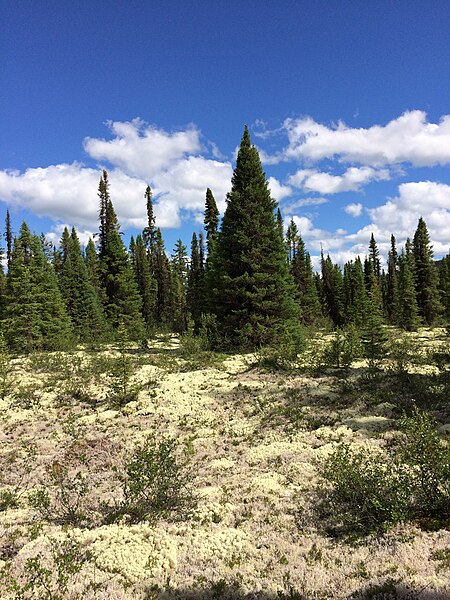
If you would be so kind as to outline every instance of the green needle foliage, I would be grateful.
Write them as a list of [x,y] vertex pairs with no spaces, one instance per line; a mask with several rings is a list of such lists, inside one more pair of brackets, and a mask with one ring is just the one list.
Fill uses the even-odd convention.
[[214,307],[223,345],[234,348],[249,349],[272,344],[281,337],[288,319],[295,316],[295,309],[291,295],[283,241],[275,217],[276,203],[271,197],[259,157],[257,149],[251,145],[249,132],[246,126],[242,139],[232,180],[232,190],[227,196],[227,206],[223,219],[212,267],[214,271]]

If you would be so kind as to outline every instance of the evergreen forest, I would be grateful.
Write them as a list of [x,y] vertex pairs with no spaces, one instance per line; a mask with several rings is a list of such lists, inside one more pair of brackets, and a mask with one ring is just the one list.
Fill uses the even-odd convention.
[[342,267],[322,252],[319,273],[313,271],[310,255],[294,221],[284,224],[276,202],[272,199],[256,148],[252,144],[247,126],[242,138],[222,222],[211,188],[206,190],[203,232],[193,234],[189,250],[182,240],[178,240],[169,259],[154,213],[151,187],[147,187],[143,195],[147,213],[147,227],[126,248],[115,211],[107,171],[102,172],[98,187],[99,209],[99,228],[95,238],[82,249],[75,229],[65,229],[58,247],[31,231],[24,221],[16,234],[12,233],[10,215],[7,210],[5,232],[7,273],[0,272],[0,305],[2,333],[8,349],[17,354],[41,350],[67,350],[78,344],[99,344],[116,339],[119,329],[128,339],[144,343],[146,338],[157,332],[190,333],[203,336],[210,348],[229,350],[251,350],[301,338],[307,328],[356,328],[362,337],[381,337],[383,323],[413,332],[420,326],[446,325],[450,317],[450,255],[436,263],[426,225],[422,217],[403,248],[398,248],[393,233],[386,268],[382,268],[377,243],[372,233],[364,261],[357,256]]

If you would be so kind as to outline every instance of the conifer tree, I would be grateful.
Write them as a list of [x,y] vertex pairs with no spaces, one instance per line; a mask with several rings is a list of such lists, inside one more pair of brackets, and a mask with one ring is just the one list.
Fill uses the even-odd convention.
[[386,291],[386,312],[390,324],[395,325],[398,321],[398,307],[399,303],[398,288],[398,255],[396,245],[396,240],[393,234],[391,236],[391,247],[388,256],[387,290]]
[[104,170],[99,186],[100,208],[100,233],[99,238],[100,242],[99,253],[100,267],[99,271],[101,284],[105,292],[105,310],[110,324],[116,331],[122,323],[127,330],[130,339],[142,339],[145,329],[141,313],[141,307],[142,303],[126,249],[121,238],[119,225],[109,193],[107,175]]
[[414,266],[414,257],[411,250],[410,240],[407,240],[406,247],[401,252],[398,258],[399,271],[398,276],[398,295],[399,299],[398,306],[398,325],[407,331],[415,331],[420,324],[419,312],[416,295],[414,276],[415,269]]
[[14,240],[11,258],[11,268],[8,276],[6,297],[7,301],[4,327],[6,340],[11,351],[28,353],[34,350],[59,350],[68,348],[72,343],[72,334],[70,320],[65,310],[64,303],[60,293],[54,269],[46,257],[41,239],[37,235],[32,235],[25,221],[21,227],[19,237]]
[[435,323],[438,317],[442,311],[442,307],[439,299],[438,282],[438,274],[434,263],[432,247],[430,243],[428,231],[425,222],[421,216],[413,240],[413,251],[415,266],[415,277],[417,300],[420,315],[426,325],[431,326]]
[[321,315],[321,310],[319,297],[314,279],[310,256],[306,249],[302,238],[293,220],[292,220],[288,228],[288,233],[287,238],[289,247],[288,262],[290,256],[290,269],[295,285],[295,292],[299,302],[300,310],[301,320],[304,325],[311,325],[317,322]]
[[13,237],[9,210],[6,211],[5,231],[6,247],[7,267],[9,272],[11,265],[11,258],[13,243]]
[[369,260],[371,261],[374,274],[378,282],[381,275],[381,269],[380,254],[373,234],[372,232],[369,244]]
[[162,236],[161,231],[158,227],[155,231],[155,240],[152,258],[153,277],[155,278],[157,286],[157,291],[156,314],[158,323],[166,326],[170,324],[172,318],[171,295],[171,270],[170,263],[167,257],[164,242]]
[[134,246],[134,259],[132,262],[134,270],[136,282],[142,299],[142,315],[146,325],[147,332],[151,332],[154,328],[156,324],[156,313],[157,291],[156,282],[152,276],[150,267],[150,263],[146,249],[141,235],[138,235]]
[[333,264],[329,255],[325,259],[322,250],[321,255],[321,268],[322,278],[321,282],[322,288],[322,298],[324,315],[330,317],[335,326],[341,326],[344,322],[343,308],[344,294],[342,272],[338,264]]
[[172,327],[178,333],[182,333],[186,331],[188,326],[188,312],[186,296],[188,280],[188,262],[187,249],[180,238],[176,243],[172,257],[171,270],[171,290],[172,296],[171,300],[172,318]]
[[368,306],[368,302],[361,259],[358,255],[355,260],[347,262],[344,266],[343,284],[344,290],[345,322],[354,324],[358,328],[362,327],[366,319]]
[[200,326],[202,313],[204,312],[204,299],[203,278],[204,274],[201,256],[201,246],[198,240],[195,231],[192,236],[191,247],[191,256],[188,275],[187,298],[187,307],[194,324],[194,330],[197,332]]
[[147,221],[147,225],[143,231],[143,240],[144,244],[148,251],[149,255],[151,255],[155,246],[156,238],[155,216],[154,215],[152,196],[152,192],[150,186],[147,186],[144,196],[146,200]]
[[257,150],[251,143],[248,128],[245,127],[232,180],[232,188],[227,197],[227,207],[223,218],[214,259],[215,303],[217,322],[224,345],[249,349],[272,343],[282,335],[288,320],[296,316],[295,307],[289,295],[288,273],[283,244],[275,218],[276,203],[271,197]]
[[90,281],[102,306],[106,304],[105,292],[101,285],[100,272],[100,265],[94,242],[90,237],[85,249],[85,262],[87,269],[89,281]]
[[76,339],[82,342],[91,342],[97,340],[102,340],[106,338],[108,329],[104,312],[96,292],[91,282],[86,264],[82,256],[80,243],[74,227],[69,235],[68,228],[64,228],[60,246],[61,263],[59,281],[61,292],[65,302],[66,310],[70,316]]
[[213,248],[217,240],[218,235],[219,213],[215,199],[210,188],[207,187],[205,204],[204,221],[206,233],[206,244],[208,257],[212,254]]

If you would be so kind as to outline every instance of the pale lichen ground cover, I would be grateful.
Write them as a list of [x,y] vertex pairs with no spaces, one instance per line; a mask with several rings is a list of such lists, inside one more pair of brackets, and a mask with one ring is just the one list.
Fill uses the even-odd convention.
[[[400,526],[383,537],[368,538],[356,544],[327,538],[314,520],[310,492],[317,482],[317,461],[329,454],[339,441],[383,449],[392,434],[393,423],[389,402],[371,408],[363,403],[346,406],[332,401],[339,397],[333,376],[308,377],[303,374],[263,373],[249,367],[249,357],[228,356],[222,363],[199,370],[186,370],[186,362],[176,354],[176,341],[160,345],[161,357],[153,347],[152,361],[143,356],[134,378],[144,383],[152,380],[152,387],[140,391],[137,399],[120,408],[107,401],[106,383],[101,376],[89,383],[92,402],[62,401],[58,393],[61,382],[46,386],[49,374],[33,372],[26,359],[15,360],[15,380],[42,386],[38,400],[26,407],[14,400],[12,393],[0,401],[0,452],[2,488],[17,494],[19,505],[0,511],[0,566],[7,567],[20,583],[27,582],[26,560],[39,555],[42,564],[56,571],[51,549],[73,541],[80,552],[90,552],[80,571],[69,578],[64,598],[126,599],[202,597],[294,598],[343,599],[393,580],[403,587],[405,598],[450,598],[450,559],[450,531],[424,532],[411,525]],[[200,499],[192,517],[184,521],[130,524],[126,522],[104,525],[100,503],[113,500],[120,494],[116,474],[128,452],[148,435],[174,435],[194,466],[193,485]],[[79,473],[89,481],[89,493],[83,499],[86,518],[83,528],[44,519],[29,505],[29,494],[44,481],[49,486],[48,474],[61,464],[71,473]],[[278,409],[289,397],[298,418],[294,423],[285,419]],[[0,598],[15,598],[4,586]],[[324,413],[323,399],[330,397],[330,404]]]

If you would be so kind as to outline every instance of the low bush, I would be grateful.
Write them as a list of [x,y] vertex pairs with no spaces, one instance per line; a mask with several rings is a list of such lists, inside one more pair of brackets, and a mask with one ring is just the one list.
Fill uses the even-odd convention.
[[193,479],[193,474],[180,449],[175,439],[168,437],[158,441],[151,437],[147,437],[142,444],[136,446],[125,466],[121,479],[123,495],[122,501],[113,507],[106,507],[108,512],[107,521],[112,522],[124,517],[130,522],[135,523],[145,520],[155,521],[161,518],[178,519],[187,518],[196,506],[197,498],[192,485]]
[[383,532],[407,518],[410,502],[410,481],[406,469],[388,460],[379,452],[351,448],[348,444],[340,444],[321,466],[320,474],[332,487],[322,487],[320,509],[324,516],[330,533],[349,535],[364,535]]
[[325,483],[319,487],[319,510],[324,518],[328,530],[336,535],[363,535],[383,532],[401,521],[414,521],[427,528],[436,528],[448,526],[450,519],[450,454],[448,444],[440,438],[430,417],[415,408],[411,416],[402,420],[404,438],[391,454],[353,448],[347,444],[340,444],[320,466],[319,471]]

